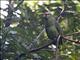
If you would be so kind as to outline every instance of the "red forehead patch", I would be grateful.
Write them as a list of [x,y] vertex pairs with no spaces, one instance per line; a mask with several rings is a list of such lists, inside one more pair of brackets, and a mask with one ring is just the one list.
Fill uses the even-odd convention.
[[51,14],[48,12],[43,13],[46,15],[47,15]]
[[50,14],[49,12],[45,12],[43,15],[44,17]]

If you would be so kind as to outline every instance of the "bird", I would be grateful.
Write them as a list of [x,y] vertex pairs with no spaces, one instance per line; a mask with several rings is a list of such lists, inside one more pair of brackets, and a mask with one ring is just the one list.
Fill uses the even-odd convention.
[[[49,39],[53,41],[53,45],[57,46],[57,39],[59,36],[60,35],[62,34],[62,30],[58,22],[56,21],[61,18],[58,16],[56,19],[54,15],[53,17],[49,12],[44,12],[43,15],[43,19],[46,33]],[[61,45],[62,43],[62,37],[59,38],[59,40],[58,44]]]

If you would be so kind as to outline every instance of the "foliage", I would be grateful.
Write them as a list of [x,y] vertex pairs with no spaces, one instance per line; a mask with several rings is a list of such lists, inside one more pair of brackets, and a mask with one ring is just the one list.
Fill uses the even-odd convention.
[[[43,32],[41,36],[37,39],[38,35],[41,33],[44,28],[44,23],[42,19],[43,13],[46,9],[47,7],[50,11],[50,12],[56,16],[60,15],[59,14],[58,10],[57,12],[57,7],[61,7],[59,8],[63,9],[65,8],[66,13],[65,11],[64,15],[66,16],[62,16],[62,18],[60,20],[60,26],[62,27],[64,34],[65,35],[80,31],[80,1],[74,0],[76,1],[66,1],[66,5],[62,4],[64,3],[63,0],[59,0],[53,1],[53,3],[49,0],[50,1],[40,1],[43,2],[45,3],[42,5],[38,4],[41,2],[38,0],[34,1],[35,0],[31,1],[26,1],[26,0],[20,4],[16,9],[13,9],[13,11],[14,13],[9,17],[10,19],[8,19],[9,14],[11,14],[7,11],[8,12],[8,16],[7,16],[3,18],[0,17],[1,18],[0,21],[1,22],[0,25],[0,32],[1,30],[0,37],[1,41],[0,44],[1,48],[0,53],[2,55],[2,59],[14,60],[17,56],[18,55],[22,53],[26,53],[26,55],[21,57],[19,60],[21,59],[22,60],[27,60],[25,59],[30,60],[30,59],[37,60],[51,60],[55,58],[55,52],[54,52],[50,49],[47,47],[36,52],[32,53],[28,53],[30,50],[40,47],[49,42],[49,40],[45,32]],[[77,44],[73,42],[71,42],[67,40],[60,48],[59,55],[59,59],[64,60],[80,60],[80,44]],[[70,36],[70,39],[76,40],[80,40],[80,33],[78,34],[74,34]],[[9,20],[7,21],[11,23],[6,23],[9,24],[9,26],[5,27],[5,23],[7,19]],[[16,4],[17,4],[21,1],[17,0],[15,0],[13,5]],[[19,14],[17,11],[18,9],[20,12]],[[5,11],[7,10],[5,9],[4,9]]]

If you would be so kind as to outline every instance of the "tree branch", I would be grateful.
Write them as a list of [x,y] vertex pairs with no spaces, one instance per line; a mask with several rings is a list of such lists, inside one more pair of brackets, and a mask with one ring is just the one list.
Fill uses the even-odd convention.
[[74,40],[67,38],[63,36],[61,37],[64,39],[75,43],[80,44],[80,40]]
[[16,11],[18,7],[22,4],[24,0],[21,0],[19,4],[14,8],[14,11]]
[[[44,45],[41,47],[33,49],[28,52],[32,53],[30,52],[35,52],[40,50],[52,44],[54,42],[52,41],[49,42],[45,45]],[[80,44],[80,41],[78,40],[72,40],[63,36],[62,37],[62,38],[71,42],[73,42],[79,44]]]
[[75,33],[68,34],[65,36],[70,36],[76,34],[80,34],[80,32],[73,32]]
[[[33,52],[36,52],[44,48],[45,48],[53,43],[53,41],[49,41],[48,43],[38,48],[33,49],[28,52],[29,54]],[[78,40],[72,40],[67,38],[63,36],[61,37],[64,39],[75,43],[80,44],[80,41]],[[20,60],[18,59],[25,55],[27,54],[25,53],[23,53],[19,55],[16,59],[16,60]]]
[[33,49],[28,52],[32,53],[30,52],[35,52],[40,50],[44,48],[45,48],[53,43],[53,41],[49,41],[48,43],[38,48]]

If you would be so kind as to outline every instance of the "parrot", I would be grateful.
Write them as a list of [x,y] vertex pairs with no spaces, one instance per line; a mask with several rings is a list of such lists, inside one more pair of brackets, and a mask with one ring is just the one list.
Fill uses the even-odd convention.
[[[45,30],[47,35],[49,39],[53,41],[53,45],[55,45],[56,47],[57,43],[57,39],[59,36],[60,35],[64,34],[63,33],[63,32],[59,24],[58,20],[59,20],[61,16],[58,16],[57,18],[49,13],[50,12],[46,12],[44,13],[43,14],[43,18]],[[58,43],[60,46],[62,43],[62,37],[60,37]]]

